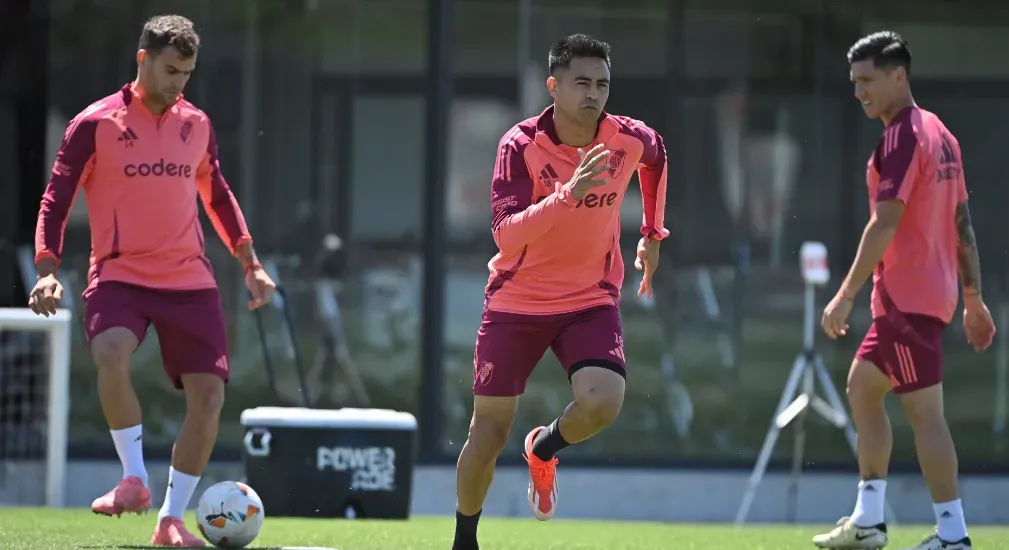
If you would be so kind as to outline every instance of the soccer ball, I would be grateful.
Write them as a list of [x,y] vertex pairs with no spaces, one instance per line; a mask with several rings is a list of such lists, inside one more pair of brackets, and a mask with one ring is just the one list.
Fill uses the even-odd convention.
[[212,544],[220,548],[237,549],[247,546],[257,537],[262,527],[265,516],[262,501],[255,491],[246,484],[232,481],[224,481],[211,486],[202,494],[197,509],[197,519],[200,532]]

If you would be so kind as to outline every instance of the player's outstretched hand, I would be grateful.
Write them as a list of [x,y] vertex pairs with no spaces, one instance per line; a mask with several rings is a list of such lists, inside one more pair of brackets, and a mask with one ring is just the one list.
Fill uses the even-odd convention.
[[968,343],[977,351],[985,351],[993,341],[996,331],[992,317],[989,310],[981,298],[977,294],[965,296],[965,302],[963,323]]
[[272,279],[262,266],[255,266],[246,270],[245,281],[247,287],[252,297],[248,304],[249,310],[254,310],[268,303],[271,299],[276,290],[276,285]]
[[51,274],[47,276],[39,278],[29,297],[29,307],[35,313],[46,317],[56,314],[56,307],[62,296],[63,288],[55,275]]
[[838,292],[825,309],[822,316],[821,325],[827,336],[833,339],[846,335],[849,327],[848,320],[850,314],[853,306],[853,300],[844,296],[842,292]]
[[576,200],[582,201],[591,189],[607,184],[607,177],[598,177],[610,168],[609,164],[602,162],[609,157],[610,151],[603,149],[603,144],[599,144],[587,151],[579,149],[580,162],[571,179],[566,185]]
[[654,239],[647,237],[643,237],[639,242],[637,248],[637,256],[634,264],[636,269],[643,272],[643,277],[638,292],[638,296],[646,296],[651,299],[653,294],[652,287],[652,275],[658,265],[660,240]]

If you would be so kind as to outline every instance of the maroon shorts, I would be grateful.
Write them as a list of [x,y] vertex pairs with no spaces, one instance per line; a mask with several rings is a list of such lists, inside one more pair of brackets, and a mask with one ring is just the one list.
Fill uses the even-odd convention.
[[943,369],[942,356],[942,334],[947,324],[932,316],[894,313],[874,319],[856,354],[856,358],[872,362],[891,380],[893,391],[898,395],[934,386],[942,382]]
[[570,378],[578,370],[587,366],[606,368],[625,377],[626,373],[621,323],[618,308],[611,306],[599,306],[571,313],[551,315],[530,315],[485,311],[478,333],[474,358],[474,394],[488,396],[519,396],[524,392],[527,380],[547,350],[551,348]]
[[228,346],[225,323],[218,289],[206,289],[186,291],[174,291],[154,289],[116,282],[105,282],[99,284],[86,299],[85,314],[85,330],[88,343],[97,335],[113,327],[123,327],[133,332],[139,342],[143,342],[149,326],[153,324],[158,336],[164,368],[176,388],[182,389],[181,375],[191,373],[207,373],[216,375],[227,381],[229,377]]

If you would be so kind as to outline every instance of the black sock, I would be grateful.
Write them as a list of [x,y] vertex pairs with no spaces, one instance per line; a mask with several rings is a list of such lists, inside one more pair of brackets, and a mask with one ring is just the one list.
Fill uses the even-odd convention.
[[477,530],[478,524],[482,510],[471,516],[464,515],[457,510],[456,517],[456,524],[454,540],[452,550],[478,550],[477,537]]
[[535,438],[533,445],[533,454],[541,460],[546,461],[552,459],[557,452],[570,445],[562,436],[559,429],[560,418],[558,418],[546,428],[540,431]]

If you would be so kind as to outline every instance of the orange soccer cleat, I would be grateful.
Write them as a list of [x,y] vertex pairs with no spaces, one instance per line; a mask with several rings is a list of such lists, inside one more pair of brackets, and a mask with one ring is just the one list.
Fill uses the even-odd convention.
[[534,429],[527,435],[524,446],[526,451],[523,456],[529,465],[530,479],[527,496],[531,511],[537,520],[544,521],[552,518],[557,506],[559,490],[556,474],[557,458],[552,458],[547,461],[541,460],[533,454],[533,445],[538,433],[546,428],[541,426]]

